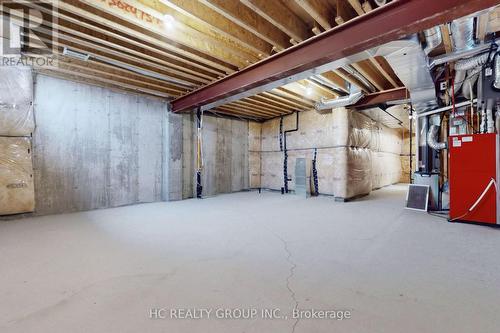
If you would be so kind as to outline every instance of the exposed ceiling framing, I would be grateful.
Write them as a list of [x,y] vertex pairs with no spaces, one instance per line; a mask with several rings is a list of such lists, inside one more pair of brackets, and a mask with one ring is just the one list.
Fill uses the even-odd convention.
[[[271,56],[365,14],[377,7],[373,1],[345,0],[105,0],[58,0],[56,13],[58,36],[56,43],[60,67],[51,69],[38,69],[41,73],[116,89],[123,89],[175,100]],[[355,84],[371,94],[402,87],[401,83],[384,58],[372,58],[353,64],[349,70],[355,70],[367,80],[372,89],[342,68],[325,72],[310,78],[287,84],[280,87],[219,106],[213,111],[219,114],[261,120],[312,108],[315,102],[322,98],[333,98],[348,94],[350,84]],[[42,43],[50,37],[50,26],[35,28],[36,36],[30,35],[29,43]],[[65,47],[91,56],[86,62],[62,55]],[[18,1],[45,14],[50,13],[49,7],[38,2]],[[484,18],[486,24],[497,24],[498,13]]]

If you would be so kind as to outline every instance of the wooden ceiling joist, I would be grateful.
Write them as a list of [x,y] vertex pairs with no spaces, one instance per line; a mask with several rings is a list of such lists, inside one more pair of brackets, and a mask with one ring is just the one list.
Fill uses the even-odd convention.
[[[168,52],[158,47],[154,47],[145,42],[137,40],[113,31],[110,29],[101,28],[99,25],[87,23],[83,18],[76,18],[65,14],[60,11],[49,12],[56,16],[58,20],[57,27],[63,26],[72,30],[77,30],[83,32],[88,35],[107,41],[125,48],[129,48],[142,53],[161,59],[168,61],[170,67],[175,69],[184,71],[191,74],[200,74],[208,75],[213,78],[219,76],[224,72],[194,64],[190,61],[186,61],[185,59]],[[49,14],[48,9],[33,2],[25,4],[28,6]]]
[[270,99],[263,99],[263,97],[258,95],[254,95],[256,96],[249,97],[244,100],[254,104],[258,105],[280,112],[289,111],[294,109],[293,107],[280,105],[274,102]]
[[260,104],[248,99],[242,99],[235,103],[254,108],[255,110],[267,112],[274,114],[279,114],[283,113],[283,109],[275,108],[265,104]]
[[108,2],[89,0],[80,0],[79,2],[91,7],[101,12],[109,15],[120,21],[120,24],[131,27],[144,29],[150,33],[169,40],[183,48],[191,49],[208,55],[222,62],[240,68],[246,66],[243,57],[239,56],[236,51],[223,45],[218,41],[206,35],[201,35],[198,31],[183,25],[178,24],[170,30],[164,26],[163,19],[163,15],[148,7],[142,5],[134,0],[127,0],[128,4],[155,18],[148,22],[137,17],[133,13],[129,13],[126,9],[120,10],[119,7],[110,6]]
[[268,117],[254,116],[250,116],[244,112],[237,112],[224,109],[220,107],[213,109],[206,111],[217,116],[221,116],[232,117],[236,118],[241,119],[251,120],[260,122],[267,118]]
[[289,105],[295,108],[305,110],[313,106],[310,104],[302,103],[298,103],[288,98],[284,97],[280,94],[273,90],[274,91],[267,92],[263,92],[257,96],[261,96],[265,98],[269,98],[273,100],[273,102],[282,104],[283,105]]
[[163,4],[191,18],[200,22],[200,24],[205,24],[222,35],[241,43],[255,52],[260,53],[262,58],[269,56],[273,45],[255,35],[248,30],[236,24],[232,21],[201,3],[190,0],[158,0]]
[[[152,36],[151,34],[138,31],[137,26],[130,27],[131,25],[126,26],[118,23],[113,20],[107,19],[105,15],[98,15],[79,7],[79,3],[75,3],[75,0],[65,0],[64,2],[60,1],[56,3],[59,9],[69,13],[105,27],[108,29],[117,31],[133,39],[141,40],[166,50],[183,58],[187,63],[191,62],[192,66],[199,66],[203,64],[202,69],[211,68],[217,69],[221,71],[220,73],[231,73],[235,71],[235,69],[214,61],[209,58],[186,50],[178,47],[172,42],[167,39],[162,39]],[[117,14],[116,19],[120,18]]]
[[200,2],[224,16],[236,24],[241,26],[269,43],[280,51],[290,46],[289,37],[284,33],[276,29],[272,24],[255,12],[238,1],[216,0],[199,0]]
[[245,5],[250,8],[289,36],[295,41],[300,42],[309,38],[310,36],[309,30],[305,23],[289,9],[278,1],[258,0],[239,0]]
[[336,15],[336,11],[334,6],[330,2],[326,0],[294,0],[297,4],[315,20],[323,29],[328,30],[332,28],[335,24],[334,19]]

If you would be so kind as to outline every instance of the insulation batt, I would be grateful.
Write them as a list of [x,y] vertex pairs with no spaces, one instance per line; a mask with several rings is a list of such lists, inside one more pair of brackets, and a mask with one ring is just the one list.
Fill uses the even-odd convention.
[[[399,182],[401,175],[401,164],[400,157],[402,145],[400,135],[396,130],[385,127],[360,113],[342,108],[338,108],[329,113],[319,113],[312,111],[300,113],[300,122],[298,131],[287,134],[288,161],[289,189],[293,190],[295,186],[293,172],[297,158],[305,158],[312,161],[314,148],[318,148],[317,163],[319,190],[320,194],[327,194],[346,199],[369,193],[373,189]],[[276,118],[265,122],[261,126],[250,124],[249,129],[249,140],[254,143],[252,150],[253,156],[250,162],[250,173],[255,182],[252,187],[260,187],[255,185],[260,174],[261,180],[261,187],[276,190],[280,190],[283,185],[283,153],[280,149],[279,140],[279,127],[280,119]],[[286,116],[283,122],[283,130],[295,128],[295,116]],[[261,136],[261,152],[256,151],[259,132]]]
[[33,107],[33,81],[31,69],[28,67],[0,67],[0,136],[30,136],[33,131],[35,126],[34,122]]
[[30,212],[34,211],[34,188],[32,175],[33,173],[31,155],[31,143],[29,138],[19,137],[0,137],[0,215],[6,215]]

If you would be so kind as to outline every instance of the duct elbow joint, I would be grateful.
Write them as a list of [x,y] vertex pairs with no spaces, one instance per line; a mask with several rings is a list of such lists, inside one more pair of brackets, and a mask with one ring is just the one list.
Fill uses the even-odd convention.
[[327,109],[332,109],[352,105],[359,101],[364,96],[363,92],[358,90],[356,91],[352,91],[350,95],[330,100],[321,100],[315,104],[315,110],[319,111]]

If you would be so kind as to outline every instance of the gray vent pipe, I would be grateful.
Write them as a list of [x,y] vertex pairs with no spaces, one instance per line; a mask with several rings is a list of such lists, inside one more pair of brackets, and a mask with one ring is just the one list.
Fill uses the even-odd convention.
[[332,109],[347,106],[354,104],[360,100],[364,95],[362,91],[357,87],[352,85],[350,95],[333,99],[327,100],[322,99],[315,104],[315,110],[319,111],[327,109]]
[[442,43],[442,36],[441,31],[439,26],[438,26],[431,28],[424,31],[426,42],[427,45],[425,49],[425,53],[428,54]]

